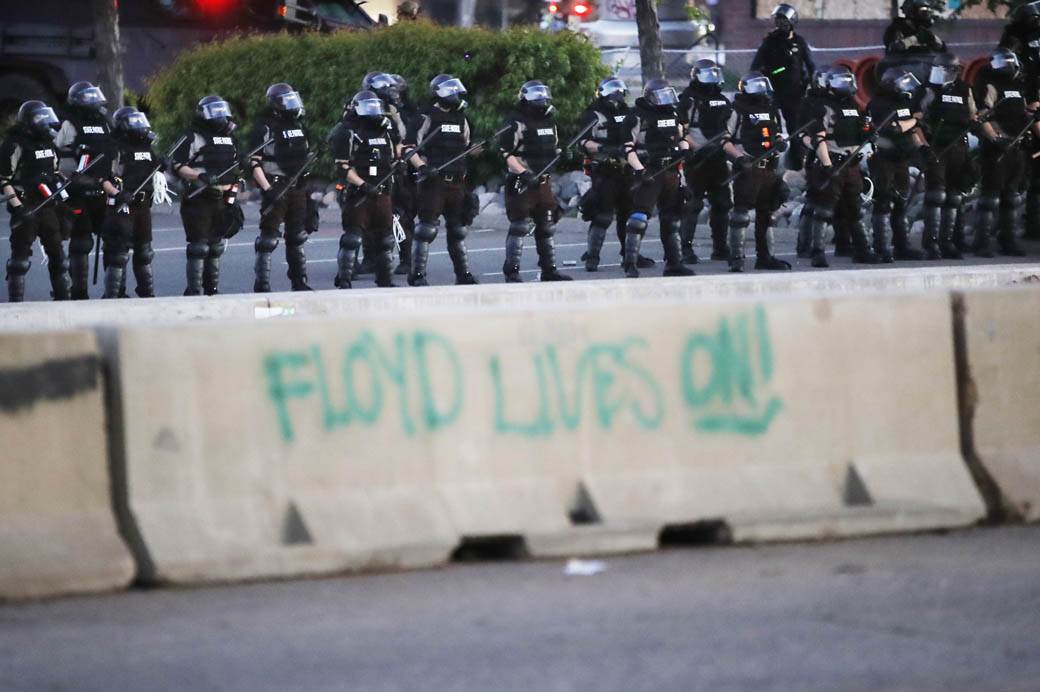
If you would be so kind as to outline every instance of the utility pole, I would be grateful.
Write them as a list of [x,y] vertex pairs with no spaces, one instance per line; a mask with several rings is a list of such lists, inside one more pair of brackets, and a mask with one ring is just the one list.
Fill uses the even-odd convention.
[[98,77],[99,85],[109,101],[109,109],[113,111],[123,106],[123,91],[124,87],[122,55],[119,30],[119,9],[118,0],[91,0],[93,13],[95,52],[99,70]]
[[664,77],[663,54],[656,0],[635,0],[637,26],[640,54],[642,80],[644,84],[654,78]]

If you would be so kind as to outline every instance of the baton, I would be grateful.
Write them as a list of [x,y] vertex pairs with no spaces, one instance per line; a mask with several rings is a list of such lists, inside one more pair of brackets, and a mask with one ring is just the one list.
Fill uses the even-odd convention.
[[1040,118],[1040,111],[1031,116],[1027,124],[1007,146],[1007,147],[995,161],[999,164],[1010,151],[1025,137]]
[[580,132],[562,148],[558,154],[537,174],[534,177],[536,181],[544,175],[559,161],[563,154],[596,125],[597,121],[593,121]]
[[[744,168],[731,174],[721,185],[724,186],[729,184],[738,177],[742,175],[754,165],[771,157],[778,155],[775,149],[771,148],[764,153],[756,157]],[[806,123],[787,135],[786,139],[789,141],[818,122],[815,119]]]
[[443,169],[464,158],[473,152],[489,143],[496,138],[511,128],[511,126],[506,126],[487,138],[465,150],[465,151],[455,157],[433,169],[434,173],[438,173]]
[[[243,165],[241,161],[236,161],[234,164],[222,171],[217,175],[212,177],[211,180],[218,181],[226,175]],[[241,160],[247,160],[273,142],[273,138],[270,138],[254,149],[243,156]],[[193,199],[207,189],[209,185],[205,185],[196,189],[187,195],[187,199]]]
[[61,185],[49,196],[24,215],[19,221],[12,225],[12,230],[21,226],[25,219],[34,215],[46,205],[59,198],[61,192],[71,185],[77,176],[83,175],[95,165],[106,157],[106,153],[101,153],[82,169],[73,173],[68,180]]
[[[309,154],[304,163],[294,176],[290,178],[282,189],[275,197],[266,208],[268,210],[279,201],[283,198],[286,193],[295,185],[311,165],[315,162],[319,155],[318,149]],[[261,216],[265,215],[265,209],[262,204],[260,211]]]
[[[432,132],[422,140],[412,149],[408,151],[407,157],[403,156],[396,159],[391,166],[389,172],[374,184],[374,188],[379,188],[394,176],[399,164],[406,161],[406,159],[417,153],[435,136],[440,132],[439,128]],[[362,195],[353,205],[354,209],[364,203],[366,196]]]

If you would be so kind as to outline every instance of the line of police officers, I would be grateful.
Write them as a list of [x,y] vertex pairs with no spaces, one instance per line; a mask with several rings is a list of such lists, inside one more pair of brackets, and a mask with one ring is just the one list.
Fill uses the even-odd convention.
[[[825,268],[827,228],[834,226],[838,252],[864,264],[926,258],[960,258],[967,245],[963,237],[962,199],[979,178],[967,138],[972,131],[980,138],[981,193],[972,249],[979,256],[992,256],[992,239],[1004,255],[1023,254],[1014,234],[1028,202],[1027,235],[1040,235],[1040,95],[1040,0],[1019,8],[988,65],[969,88],[956,57],[940,52],[924,87],[907,68],[889,67],[865,111],[856,104],[856,77],[845,67],[815,71],[806,43],[794,31],[799,16],[785,3],[773,12],[777,26],[754,59],[760,69],[741,78],[733,101],[723,94],[723,72],[711,59],[696,63],[688,86],[680,95],[662,79],[651,80],[630,108],[625,84],[615,77],[603,81],[582,119],[579,139],[593,184],[580,205],[589,226],[585,269],[596,272],[609,225],[615,223],[626,277],[655,264],[639,252],[652,214],[658,212],[666,276],[692,275],[695,222],[707,202],[714,260],[728,260],[731,271],[744,271],[744,239],[754,211],[755,269],[786,270],[791,265],[774,254],[771,217],[788,196],[778,159],[791,146],[787,167],[806,167],[807,195],[797,250]],[[55,300],[87,298],[89,256],[97,233],[104,243],[105,297],[126,296],[126,266],[132,251],[137,296],[153,296],[151,229],[152,180],[168,167],[185,183],[180,209],[186,235],[186,296],[218,293],[221,256],[245,220],[237,200],[244,166],[261,192],[261,218],[255,247],[255,292],[269,292],[272,256],[283,237],[292,290],[309,290],[304,244],[317,227],[317,207],[306,191],[308,169],[318,152],[303,132],[303,99],[288,83],[270,86],[243,164],[230,105],[215,94],[201,99],[188,130],[165,157],[155,151],[147,117],[132,107],[119,109],[109,121],[101,89],[82,81],[70,89],[64,122],[42,101],[25,102],[0,149],[0,186],[11,210],[11,257],[6,265],[9,298],[21,301],[33,243],[38,236],[46,255]],[[444,73],[430,82],[430,104],[421,110],[409,104],[403,78],[371,71],[327,139],[335,163],[342,227],[335,285],[349,289],[357,273],[372,269],[378,286],[393,286],[392,274],[406,274],[409,285],[425,286],[429,251],[443,217],[457,284],[477,283],[468,266],[465,237],[478,208],[466,181],[467,156],[496,138],[506,163],[505,200],[509,223],[502,271],[507,282],[519,282],[524,239],[533,232],[542,281],[570,280],[556,268],[554,238],[559,208],[550,179],[562,151],[551,94],[540,80],[524,83],[501,131],[474,145],[462,81]],[[903,14],[885,34],[890,52],[925,52],[945,49],[930,28],[934,15],[930,0],[905,0]],[[921,251],[909,246],[910,164],[925,169],[925,229]],[[869,232],[863,217],[865,181],[860,164],[867,143],[874,146],[868,166],[875,199]],[[77,160],[74,172],[58,173],[61,156]],[[776,93],[770,75],[785,87]]]

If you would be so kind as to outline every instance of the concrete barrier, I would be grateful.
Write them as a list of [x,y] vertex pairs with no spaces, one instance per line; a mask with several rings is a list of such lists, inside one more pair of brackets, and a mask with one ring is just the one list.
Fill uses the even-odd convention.
[[958,328],[957,339],[962,398],[961,405],[965,455],[995,517],[1034,521],[1040,520],[1040,319],[1040,291],[1036,287],[1010,290],[973,292],[955,296],[954,305]]
[[445,312],[505,307],[539,309],[554,306],[601,306],[638,303],[677,303],[747,297],[845,295],[864,293],[969,290],[1010,286],[1040,277],[1040,264],[1013,264],[979,266],[890,268],[841,271],[706,276],[690,278],[648,278],[635,281],[581,281],[566,283],[491,284],[478,287],[439,286],[430,288],[364,289],[256,295],[243,294],[198,298],[172,298],[55,303],[0,304],[0,331],[21,331],[150,324],[160,325],[204,321],[248,321],[308,317],[347,317],[363,314],[397,314],[408,311]]
[[107,423],[104,406],[104,383],[95,335],[82,332],[26,335],[0,335],[0,600],[116,589],[127,585],[135,574],[131,557],[119,536],[113,514],[108,469]]
[[159,582],[190,582],[325,572],[366,567],[438,564],[458,545],[495,538],[521,538],[535,556],[652,548],[663,528],[716,520],[726,522],[736,540],[807,538],[966,525],[981,517],[985,509],[959,454],[951,315],[946,294],[920,296],[715,302],[689,307],[650,305],[534,311],[494,310],[464,315],[377,317],[285,323],[124,329],[118,333],[120,409],[125,436],[116,456],[125,467],[127,512],[144,578]]

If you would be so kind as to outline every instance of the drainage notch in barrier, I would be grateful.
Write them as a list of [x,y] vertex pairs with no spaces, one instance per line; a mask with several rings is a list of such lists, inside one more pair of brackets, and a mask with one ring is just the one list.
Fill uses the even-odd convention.
[[510,534],[475,536],[463,536],[459,546],[452,552],[451,561],[456,562],[501,561],[514,561],[526,559],[530,557],[525,538],[520,535]]
[[686,547],[720,545],[728,545],[733,543],[733,533],[731,528],[725,520],[719,519],[709,519],[689,523],[665,525],[658,534],[658,546],[662,548],[671,547]]
[[583,482],[579,482],[576,491],[574,500],[568,512],[568,517],[572,525],[578,526],[602,524],[602,518],[598,509],[589,491]]

